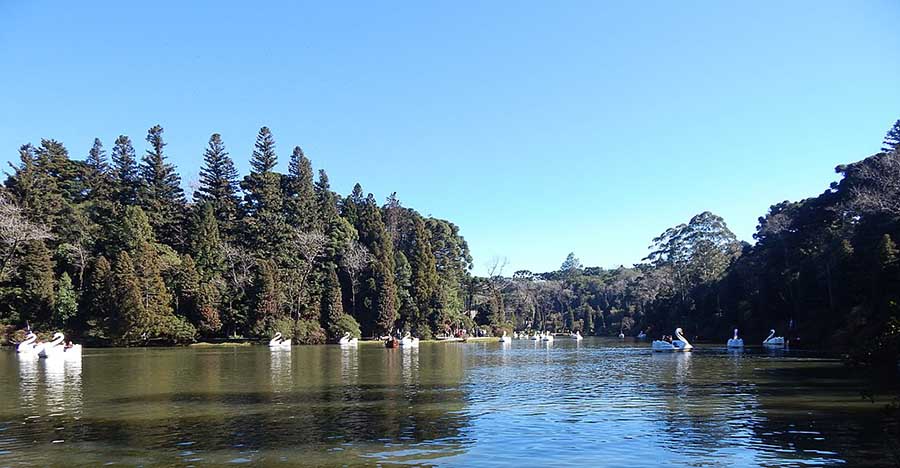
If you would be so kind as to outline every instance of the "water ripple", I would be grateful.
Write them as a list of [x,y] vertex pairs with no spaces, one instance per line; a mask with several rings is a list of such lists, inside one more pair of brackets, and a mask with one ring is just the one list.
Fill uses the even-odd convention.
[[429,466],[643,466],[649,464],[707,466],[815,466],[893,463],[884,444],[879,408],[858,398],[864,383],[847,378],[834,360],[796,353],[730,352],[720,347],[699,349],[689,354],[653,354],[645,344],[587,338],[583,343],[560,339],[551,344],[516,341],[507,347],[494,343],[423,345],[417,350],[390,350],[366,344],[350,351],[331,347],[305,347],[273,354],[267,348],[86,350],[82,364],[18,360],[13,352],[0,355],[0,465],[165,465],[291,464],[295,465],[386,464]]

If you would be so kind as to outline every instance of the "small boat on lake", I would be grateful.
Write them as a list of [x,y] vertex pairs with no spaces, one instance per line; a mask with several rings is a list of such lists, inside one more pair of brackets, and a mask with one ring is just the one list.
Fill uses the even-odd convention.
[[734,330],[734,334],[733,338],[729,339],[727,342],[727,348],[743,348],[744,344],[743,339],[739,338],[738,334],[738,330],[736,327]]
[[775,336],[775,329],[771,329],[768,337],[764,340],[762,344],[767,347],[784,347],[785,343],[784,337]]
[[675,336],[677,339],[671,341],[665,340],[653,340],[651,347],[654,352],[676,352],[685,351],[683,352],[691,351],[693,347],[686,339],[683,335],[681,327],[675,330]]
[[37,337],[35,333],[29,332],[25,340],[18,344],[16,349],[17,353],[24,354],[31,354],[35,352],[36,344]]
[[344,347],[350,347],[358,345],[358,338],[350,336],[352,335],[348,332],[345,332],[344,336],[339,340],[339,344]]

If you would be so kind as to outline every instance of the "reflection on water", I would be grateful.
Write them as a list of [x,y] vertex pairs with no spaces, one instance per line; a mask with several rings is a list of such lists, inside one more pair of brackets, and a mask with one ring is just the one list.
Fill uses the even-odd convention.
[[288,391],[293,387],[292,374],[292,350],[278,350],[270,351],[270,374],[273,391],[278,392]]
[[773,352],[755,348],[736,351],[700,347],[693,353],[650,353],[646,344],[587,338],[582,342],[562,338],[550,343],[518,339],[512,343],[422,344],[420,348],[386,349],[378,345],[297,347],[289,351],[269,351],[268,347],[86,350],[83,362],[21,359],[6,351],[0,358],[0,466],[20,464],[51,465],[122,463],[130,465],[195,465],[236,463],[329,465],[385,463],[452,466],[511,465],[645,466],[649,460],[662,464],[722,466],[783,465],[892,464],[880,432],[879,408],[858,398],[863,382],[850,380],[838,362],[788,351]]
[[46,404],[53,412],[69,411],[78,414],[82,408],[82,361],[78,359],[73,360],[53,358],[51,359],[40,359],[40,364],[43,368],[45,378]]

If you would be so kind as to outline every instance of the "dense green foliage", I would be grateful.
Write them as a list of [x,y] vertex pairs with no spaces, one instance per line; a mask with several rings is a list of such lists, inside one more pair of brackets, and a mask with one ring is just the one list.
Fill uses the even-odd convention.
[[800,201],[776,203],[759,221],[753,245],[739,242],[720,217],[706,211],[693,217],[688,223],[668,229],[652,241],[648,257],[641,264],[610,270],[594,267],[584,268],[572,253],[557,271],[539,274],[521,270],[508,277],[502,275],[502,264],[496,264],[489,278],[473,280],[469,297],[482,323],[504,328],[557,330],[578,329],[590,334],[635,335],[644,330],[654,338],[681,326],[688,336],[722,343],[734,328],[739,328],[747,343],[760,343],[772,327],[795,346],[810,345],[851,351],[851,357],[862,362],[896,363],[900,339],[900,266],[896,242],[900,239],[900,120],[884,139],[884,151],[858,162],[836,167],[841,179],[820,195]]
[[[0,193],[0,324],[46,331],[59,329],[90,344],[186,343],[200,338],[267,337],[277,331],[303,344],[337,340],[347,332],[354,336],[380,336],[398,328],[413,330],[423,336],[448,332],[452,326],[470,322],[463,307],[471,262],[467,246],[455,225],[402,207],[394,194],[383,207],[358,184],[346,199],[333,192],[323,169],[315,182],[312,164],[300,147],[293,148],[286,175],[276,171],[278,157],[273,132],[263,126],[250,159],[251,173],[240,179],[220,134],[213,134],[203,155],[199,187],[188,202],[175,167],[168,161],[162,126],[148,130],[146,154],[139,161],[130,137],[117,137],[109,161],[100,139],[96,139],[84,162],[70,158],[64,145],[54,140],[43,140],[39,146],[24,145]],[[398,282],[398,259],[408,259],[406,276]]]
[[299,146],[292,149],[287,174],[278,173],[275,137],[266,126],[259,130],[248,175],[240,179],[220,134],[213,134],[205,151],[198,190],[188,202],[174,167],[167,160],[162,127],[154,126],[147,134],[148,149],[139,163],[129,137],[116,138],[110,163],[98,138],[84,161],[70,159],[65,146],[54,140],[23,146],[0,195],[0,325],[60,329],[94,344],[182,343],[200,338],[267,337],[277,331],[302,343],[332,342],[347,332],[355,336],[379,336],[400,328],[424,337],[443,335],[478,324],[495,329],[580,330],[587,334],[663,334],[680,325],[693,338],[723,341],[736,326],[750,343],[760,341],[771,327],[798,345],[829,346],[852,350],[852,357],[862,362],[896,362],[900,336],[900,120],[885,137],[882,152],[858,162],[836,167],[841,179],[820,195],[800,201],[776,203],[759,221],[753,245],[738,241],[721,217],[705,211],[651,239],[650,253],[641,264],[610,270],[585,266],[571,253],[557,271],[537,274],[522,270],[505,277],[503,260],[493,261],[486,277],[472,277],[469,250],[456,225],[404,208],[393,193],[382,206],[358,184],[346,198],[333,192],[324,169],[315,181],[312,164]]

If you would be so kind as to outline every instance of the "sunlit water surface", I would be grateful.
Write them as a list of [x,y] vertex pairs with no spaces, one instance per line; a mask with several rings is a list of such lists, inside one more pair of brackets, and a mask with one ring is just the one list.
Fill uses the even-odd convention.
[[266,347],[143,349],[86,349],[81,363],[21,359],[9,349],[0,353],[0,466],[63,465],[97,466],[106,464],[199,466],[224,464],[299,465],[574,466],[636,466],[659,465],[729,466],[895,465],[882,425],[882,406],[861,399],[866,383],[849,379],[838,361],[809,354],[755,349],[732,353],[721,347],[701,347],[688,354],[653,354],[646,343],[588,338],[579,343],[561,337],[551,344],[520,340],[512,343],[422,344],[419,350],[387,349],[373,344],[346,350],[336,346],[294,347],[292,351],[272,352]]

